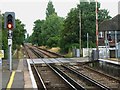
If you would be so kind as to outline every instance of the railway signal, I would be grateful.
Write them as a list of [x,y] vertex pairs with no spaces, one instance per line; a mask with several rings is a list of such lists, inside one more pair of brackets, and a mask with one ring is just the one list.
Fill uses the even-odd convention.
[[7,29],[8,29],[8,40],[9,54],[9,65],[10,65],[9,69],[11,72],[12,68],[12,31],[15,27],[15,13],[13,12],[5,12],[4,17],[4,28]]
[[11,30],[15,28],[15,13],[13,12],[5,12],[4,19],[5,20],[4,23],[4,28],[8,28],[6,29]]

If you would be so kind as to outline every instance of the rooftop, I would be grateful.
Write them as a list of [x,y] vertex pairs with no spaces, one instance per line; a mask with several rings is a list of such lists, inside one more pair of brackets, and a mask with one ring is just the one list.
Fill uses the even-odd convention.
[[111,19],[109,20],[103,21],[99,26],[99,31],[116,31],[114,30],[119,31],[120,31],[120,14],[117,15]]

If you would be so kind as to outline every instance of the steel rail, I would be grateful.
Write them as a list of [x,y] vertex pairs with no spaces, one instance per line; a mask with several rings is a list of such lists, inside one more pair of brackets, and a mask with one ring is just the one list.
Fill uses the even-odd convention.
[[60,69],[53,66],[52,67],[58,72],[69,82],[78,90],[86,90],[83,86],[78,83],[73,79],[62,71]]
[[[24,46],[25,50],[29,58],[32,60],[34,69],[37,74],[37,75],[40,80],[42,86],[41,89],[43,90],[47,90],[47,89],[43,81],[41,76],[40,75],[38,71],[32,58],[29,54],[27,50],[25,44]],[[27,47],[29,48],[28,45]],[[39,85],[38,87],[40,88]]]
[[[85,88],[83,87],[71,78],[69,77],[66,78],[68,79],[64,78],[67,76],[63,74],[59,71],[54,68],[54,67],[47,63],[43,60],[44,63],[50,68],[60,77],[74,90],[80,90],[78,89],[83,90],[85,90]],[[38,52],[33,51],[35,52],[34,53],[37,57],[41,57]]]
[[[61,63],[61,66],[71,71],[79,76],[84,78],[88,81],[94,84],[95,85],[96,85],[103,90],[112,90],[110,88],[94,80],[83,74],[79,72],[78,71],[71,68],[66,67],[68,66],[62,65],[64,64],[60,61],[56,59],[58,61]],[[59,71],[63,73],[65,72]],[[52,60],[51,59],[51,61],[52,61]],[[60,69],[59,68],[59,70],[60,70]]]
[[[47,65],[58,72],[69,82],[78,90],[86,90],[83,86],[78,83],[73,79],[62,71],[58,68],[57,68],[54,66],[49,64],[44,61]],[[53,62],[53,61],[52,60],[52,62]],[[59,60],[59,62],[60,62],[60,61]]]
[[94,80],[83,74],[74,69],[70,68],[69,68],[66,66],[62,65],[63,67],[69,70],[70,70],[80,76],[84,78],[94,84],[98,86],[103,90],[112,90],[110,88]]
[[95,72],[101,74],[101,75],[114,80],[120,83],[120,79],[110,75],[104,73],[96,70],[88,66],[86,66],[82,67],[85,68]]
[[[73,90],[78,90],[74,85],[65,78],[64,77],[61,73],[60,75],[60,72],[59,72],[49,64],[46,63],[47,66],[49,67],[59,76],[69,85],[70,85],[70,88],[71,86]],[[81,90],[83,90],[82,88]]]
[[[44,51],[56,56],[63,57],[64,59],[64,56],[53,52],[49,51],[48,50],[36,47],[40,52],[40,50]],[[49,54],[48,56],[50,57]],[[44,52],[43,53],[45,54]],[[48,54],[46,54],[46,55],[47,55]]]

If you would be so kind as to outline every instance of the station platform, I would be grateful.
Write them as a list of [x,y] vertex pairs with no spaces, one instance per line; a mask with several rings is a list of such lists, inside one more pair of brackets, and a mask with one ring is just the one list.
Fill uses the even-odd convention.
[[116,65],[120,65],[120,60],[118,59],[114,60],[104,59],[100,59],[98,60],[102,61],[115,64]]
[[12,71],[9,71],[9,65],[7,60],[3,60],[2,67],[2,75],[1,73],[2,77],[2,89],[4,90],[5,89],[6,90],[6,88],[9,89],[7,88],[12,89],[16,89],[14,90],[28,88],[32,88],[32,84],[30,78],[29,72],[27,67],[27,63],[26,60],[21,59],[19,60],[13,60],[13,67]]

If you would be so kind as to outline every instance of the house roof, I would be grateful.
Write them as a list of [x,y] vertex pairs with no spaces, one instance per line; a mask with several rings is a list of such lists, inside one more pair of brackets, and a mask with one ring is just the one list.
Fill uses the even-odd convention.
[[114,30],[119,31],[120,31],[120,14],[117,15],[113,18],[109,20],[103,21],[99,26],[99,31],[116,31]]

